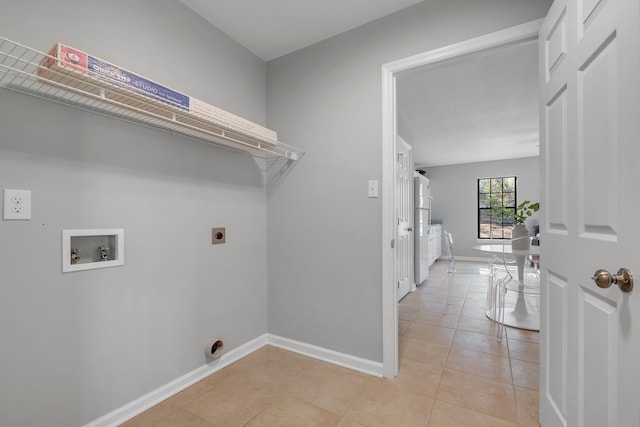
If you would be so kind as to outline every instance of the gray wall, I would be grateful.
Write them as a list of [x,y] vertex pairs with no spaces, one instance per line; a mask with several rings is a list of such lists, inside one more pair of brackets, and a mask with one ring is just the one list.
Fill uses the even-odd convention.
[[[204,345],[209,337],[221,336],[229,350],[267,332],[266,199],[263,166],[253,158],[114,119],[99,116],[0,89],[0,188],[32,189],[33,209],[31,222],[0,222],[0,426],[78,426],[97,418],[205,364]],[[0,35],[44,51],[60,40],[259,123],[265,121],[266,64],[174,0],[55,1],[4,1],[0,10]],[[125,228],[126,264],[121,267],[61,274],[61,230],[71,228]],[[227,244],[214,246],[210,244],[211,227],[227,226]]]
[[269,331],[279,335],[377,361],[382,361],[381,244],[381,199],[367,199],[367,180],[381,178],[381,66],[385,63],[544,17],[551,4],[551,0],[430,0],[268,63],[267,86],[268,126],[278,130],[282,140],[306,149],[307,154],[286,179],[268,190],[268,207]]
[[[204,364],[203,343],[212,336],[221,336],[230,350],[268,331],[276,334],[377,361],[382,359],[380,258],[381,200],[366,198],[367,180],[381,178],[380,66],[384,63],[543,17],[551,0],[432,0],[266,64],[175,1],[15,0],[3,2],[0,17],[1,35],[43,51],[59,41],[87,51],[256,122],[269,124],[283,140],[308,150],[303,160],[265,190],[264,165],[249,157],[192,142],[160,132],[0,89],[0,188],[32,189],[34,218],[29,222],[0,222],[0,336],[3,340],[0,355],[0,426],[74,426],[84,424]],[[70,228],[121,228],[126,230],[126,264],[122,267],[61,274],[60,230]],[[210,227],[227,226],[227,245],[210,246]]]
[[[528,199],[535,202],[540,201],[539,178],[539,161],[537,157],[512,160],[506,160],[424,168],[426,176],[430,178],[433,198],[433,218],[443,220],[444,226],[453,236],[456,256],[487,258],[484,254],[471,248],[489,241],[477,239],[477,178],[512,176],[517,176],[517,193],[518,203]],[[537,212],[525,223],[530,230],[532,225],[539,223]]]

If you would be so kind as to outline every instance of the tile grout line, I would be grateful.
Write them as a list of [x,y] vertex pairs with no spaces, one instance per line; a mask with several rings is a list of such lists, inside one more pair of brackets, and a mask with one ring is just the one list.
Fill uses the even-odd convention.
[[[518,425],[522,425],[521,420],[518,402],[516,395],[516,389],[511,354],[508,337],[508,333],[505,329],[505,333],[503,334],[507,351],[507,356],[509,367],[510,380],[508,383],[511,388],[512,394]],[[463,311],[468,301],[468,293],[472,285],[468,284],[465,293],[462,309],[459,314],[455,329],[454,336],[458,333]],[[447,370],[447,364],[451,355],[452,348],[454,348],[454,340],[452,339],[447,352],[447,357],[445,361],[445,365],[443,368],[443,375],[446,368]],[[442,382],[442,375],[441,377],[436,392],[436,397],[434,401],[434,406],[437,401],[437,397],[440,390],[440,386]],[[433,412],[433,405],[426,424],[427,427]],[[487,334],[488,336],[492,336],[492,334]],[[448,308],[444,311],[448,312]],[[474,306],[468,306],[472,308]],[[502,340],[500,342],[502,346]],[[503,355],[498,357],[504,357]]]
[[[468,284],[463,298],[462,305],[460,311],[457,316],[455,327],[453,328],[454,332],[451,340],[448,345],[447,356],[444,361],[444,365],[442,368],[442,372],[436,388],[435,394],[432,405],[427,418],[425,422],[425,427],[428,427],[431,421],[431,416],[432,418],[435,406],[438,401],[438,397],[445,372],[450,357],[454,342],[455,336],[458,330],[462,316],[462,312],[466,303],[469,286]],[[450,303],[452,297],[458,297],[453,295],[447,295],[447,306],[445,309],[445,315],[449,313],[449,306],[454,305]],[[455,285],[455,277],[453,283]],[[448,285],[451,286],[452,284]]]

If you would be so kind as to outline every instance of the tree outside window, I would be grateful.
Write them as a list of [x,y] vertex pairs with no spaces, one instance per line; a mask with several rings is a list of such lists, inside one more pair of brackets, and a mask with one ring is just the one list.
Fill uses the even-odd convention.
[[495,178],[484,178],[478,179],[478,238],[483,239],[510,239],[512,227],[514,223],[514,217],[517,204],[516,189],[516,177],[499,177]]

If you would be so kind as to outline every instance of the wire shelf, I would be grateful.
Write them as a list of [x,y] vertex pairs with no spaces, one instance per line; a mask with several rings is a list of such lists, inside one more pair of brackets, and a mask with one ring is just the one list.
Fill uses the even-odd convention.
[[278,141],[268,141],[262,136],[243,129],[239,130],[233,123],[192,111],[187,111],[184,106],[161,97],[129,87],[125,87],[115,78],[82,75],[72,69],[73,64],[67,63],[70,69],[59,67],[46,67],[42,64],[48,59],[61,62],[60,59],[10,40],[0,37],[0,87],[92,112],[147,126],[202,142],[212,144],[237,151],[245,152],[257,157],[269,159],[283,158],[292,161],[301,159],[304,154],[302,150]]

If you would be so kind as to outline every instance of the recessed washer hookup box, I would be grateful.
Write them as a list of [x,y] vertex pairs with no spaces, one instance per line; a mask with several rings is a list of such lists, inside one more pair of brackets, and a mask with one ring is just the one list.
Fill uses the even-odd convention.
[[[174,107],[189,111],[189,97],[129,71],[69,46],[59,43],[50,50],[49,57],[45,58],[38,71],[40,77],[66,84],[64,80],[72,81],[73,77],[83,80],[89,79],[117,87],[123,88],[136,94],[148,97],[156,101],[165,102]],[[86,84],[84,88],[77,87],[85,91],[88,87]]]

